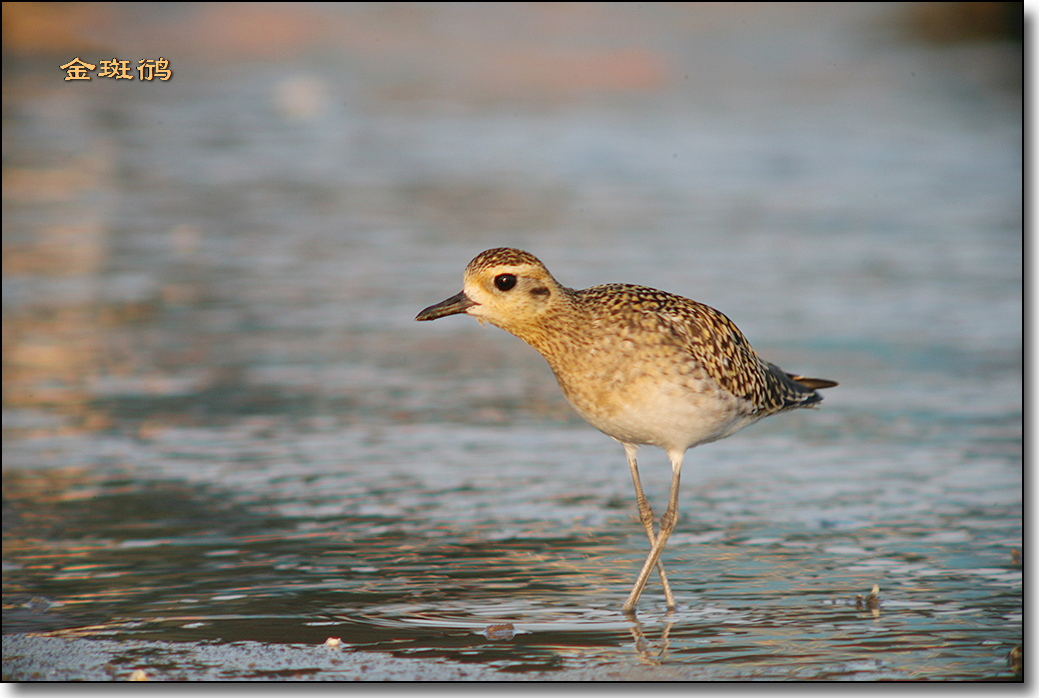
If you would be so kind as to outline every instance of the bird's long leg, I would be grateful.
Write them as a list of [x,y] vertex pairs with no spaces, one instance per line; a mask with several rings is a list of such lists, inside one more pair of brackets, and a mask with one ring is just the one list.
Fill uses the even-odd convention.
[[[657,537],[654,530],[654,515],[642,488],[636,458],[638,445],[623,443],[634,485],[640,518],[652,549],[655,544]],[[676,605],[662,562],[658,559],[656,566],[663,587],[668,609],[674,609]]]
[[623,611],[628,614],[632,614],[653,569],[658,563],[662,552],[677,523],[680,474],[684,455],[684,451],[672,451],[668,453],[672,465],[673,473],[668,506],[661,518],[660,528],[653,543],[650,551],[626,602],[623,607]]

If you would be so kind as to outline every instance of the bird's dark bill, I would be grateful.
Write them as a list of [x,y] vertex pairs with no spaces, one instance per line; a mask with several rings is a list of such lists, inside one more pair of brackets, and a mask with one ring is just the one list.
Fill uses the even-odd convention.
[[418,321],[427,321],[455,314],[463,313],[470,307],[477,304],[462,292],[459,293],[441,302],[431,306],[421,311],[415,318]]

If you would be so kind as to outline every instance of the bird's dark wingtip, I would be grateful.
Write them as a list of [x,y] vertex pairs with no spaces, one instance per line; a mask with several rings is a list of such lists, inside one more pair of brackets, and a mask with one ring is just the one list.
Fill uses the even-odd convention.
[[829,388],[839,386],[838,382],[826,379],[813,378],[793,375],[790,375],[791,379],[804,387],[814,390]]

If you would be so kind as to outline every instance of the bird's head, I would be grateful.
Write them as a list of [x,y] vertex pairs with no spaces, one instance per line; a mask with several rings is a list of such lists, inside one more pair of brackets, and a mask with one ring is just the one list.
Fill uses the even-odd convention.
[[565,292],[539,260],[529,253],[513,248],[495,248],[480,253],[468,265],[464,274],[463,291],[420,312],[415,320],[423,321],[463,313],[488,322],[522,337],[524,328],[534,326]]

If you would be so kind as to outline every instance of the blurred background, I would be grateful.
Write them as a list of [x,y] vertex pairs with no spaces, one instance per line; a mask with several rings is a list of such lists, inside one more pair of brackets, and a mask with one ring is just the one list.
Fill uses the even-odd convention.
[[[493,660],[547,671],[582,667],[572,647],[600,647],[596,662],[627,662],[632,635],[614,618],[645,550],[621,449],[573,415],[541,358],[519,340],[461,317],[416,325],[417,311],[458,291],[466,262],[483,249],[507,244],[534,252],[565,286],[626,282],[659,287],[713,305],[734,319],[762,355],[790,371],[839,380],[820,410],[783,416],[688,455],[680,528],[668,553],[672,579],[691,609],[670,636],[692,658],[704,643],[722,642],[710,679],[817,666],[817,677],[1013,677],[1005,656],[1020,640],[1022,325],[1022,5],[1018,3],[369,4],[3,3],[3,377],[4,633],[45,629],[81,636],[316,642],[333,632],[372,649],[419,648],[455,658],[443,640],[501,620],[531,629],[530,642]],[[773,634],[743,612],[795,598],[828,612],[878,581],[901,616],[876,664],[848,666],[863,648],[855,639],[815,661],[793,633],[791,655],[776,655]],[[66,63],[128,60],[130,79],[67,80]],[[707,633],[725,623],[701,614],[704,600],[761,632],[728,644]],[[642,456],[649,495],[662,507],[670,474],[661,453]],[[139,60],[168,60],[170,80],[140,80]],[[797,613],[806,636],[819,628],[819,617]],[[531,659],[538,628],[556,633]]]

